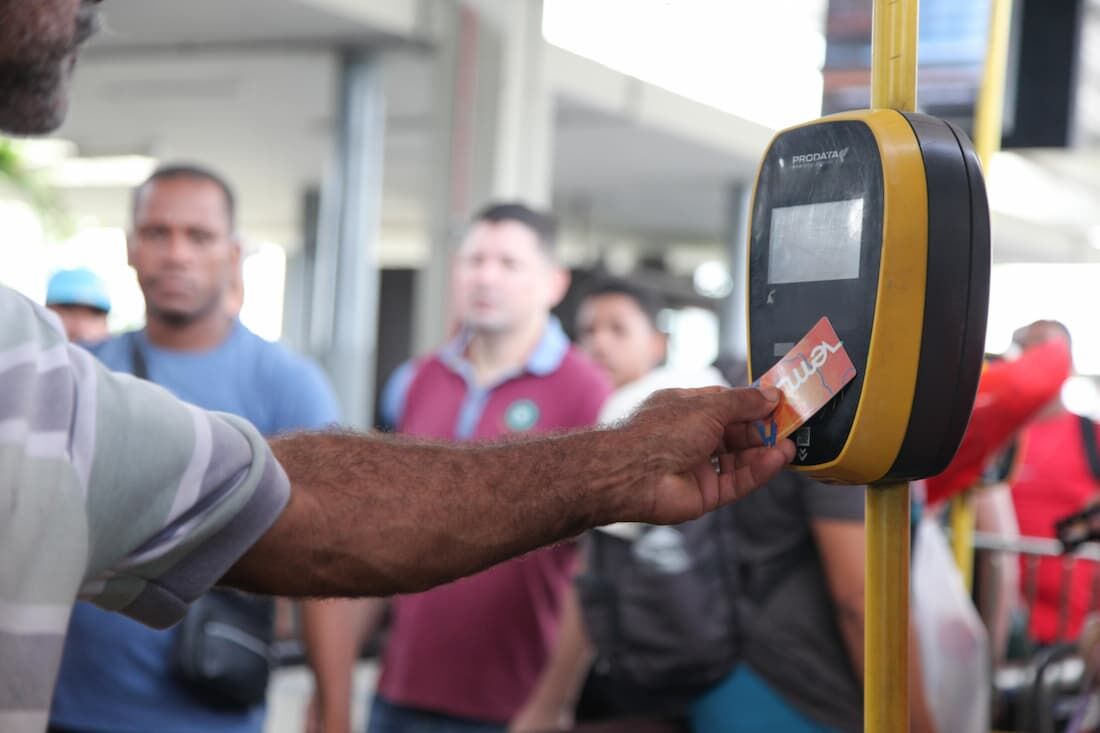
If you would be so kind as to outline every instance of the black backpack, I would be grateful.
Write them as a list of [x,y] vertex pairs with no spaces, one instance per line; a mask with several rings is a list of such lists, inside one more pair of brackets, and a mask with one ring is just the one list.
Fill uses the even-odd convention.
[[634,690],[629,705],[633,714],[680,715],[703,693],[726,677],[740,659],[742,643],[737,611],[738,568],[733,560],[733,523],[727,507],[696,520],[671,527],[641,525],[641,535],[631,541],[598,529],[585,536],[587,570],[576,579],[586,630],[596,650],[595,672],[617,683],[621,689]]
[[1100,449],[1098,449],[1095,423],[1089,416],[1082,415],[1078,416],[1081,436],[1085,453],[1091,474],[1096,481],[1100,484]]
[[[247,709],[264,703],[274,660],[273,647],[274,639],[275,607],[273,598],[247,594],[229,589],[211,589],[192,603],[177,629],[169,664],[175,678],[189,693],[208,706],[233,711]],[[147,361],[134,331],[129,337],[133,377],[149,380]]]

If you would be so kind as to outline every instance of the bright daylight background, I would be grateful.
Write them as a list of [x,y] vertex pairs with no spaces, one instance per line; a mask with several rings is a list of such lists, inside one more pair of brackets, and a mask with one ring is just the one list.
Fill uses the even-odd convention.
[[[543,33],[548,42],[678,94],[775,129],[819,115],[825,47],[823,32],[826,0],[772,0],[768,2],[716,2],[708,0],[544,0]],[[108,281],[115,304],[110,321],[114,330],[141,325],[143,306],[134,275],[126,263],[124,230],[105,227],[93,217],[50,226],[27,204],[0,189],[0,219],[6,224],[0,250],[4,263],[0,281],[41,300],[49,274],[58,269],[88,264]],[[1013,329],[1038,317],[1063,320],[1075,336],[1075,362],[1080,373],[1100,376],[1100,345],[1095,323],[1100,264],[1043,264],[1013,263],[994,266],[987,350],[998,352],[1007,349]],[[20,154],[39,176],[62,193],[73,187],[109,189],[136,185],[156,166],[156,159],[138,155],[83,157],[73,143],[64,140],[20,141]],[[1087,204],[1019,155],[1001,152],[993,163],[989,191],[993,210],[1061,217]],[[246,241],[244,323],[273,341],[281,336],[286,256],[280,242]],[[718,322],[706,311],[689,309],[663,315],[673,334],[670,359],[680,365],[708,363],[718,351]],[[723,264],[707,261],[696,270],[696,290],[720,298],[734,287]],[[1100,407],[1093,381],[1080,378],[1067,387],[1066,396],[1077,409],[1094,412]],[[1091,237],[1100,249],[1100,229]]]
[[825,46],[823,33],[825,0],[769,0],[765,2],[718,2],[707,0],[544,0],[543,34],[550,43],[686,97],[776,129],[819,116]]

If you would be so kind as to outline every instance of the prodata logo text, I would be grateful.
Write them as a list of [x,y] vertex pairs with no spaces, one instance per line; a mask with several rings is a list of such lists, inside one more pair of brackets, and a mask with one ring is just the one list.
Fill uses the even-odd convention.
[[845,148],[794,155],[790,157],[791,167],[796,168],[814,165],[822,165],[830,163],[843,163],[849,151],[848,147]]

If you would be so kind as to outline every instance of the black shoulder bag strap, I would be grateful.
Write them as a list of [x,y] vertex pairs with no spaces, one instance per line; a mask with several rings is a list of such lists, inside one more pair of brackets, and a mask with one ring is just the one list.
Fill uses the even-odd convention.
[[146,360],[138,339],[138,332],[130,332],[128,337],[131,351],[132,375],[143,380],[149,380]]
[[[175,679],[197,697],[212,707],[233,710],[247,709],[265,701],[272,665],[272,648],[274,629],[274,604],[270,599],[250,596],[232,591],[216,589],[205,594],[193,603],[177,629],[170,657],[170,668]],[[138,332],[132,332],[128,334],[132,376],[149,381],[147,362]]]
[[1086,456],[1094,480],[1100,483],[1100,448],[1098,450],[1095,424],[1089,416],[1081,415],[1079,418],[1079,423]]

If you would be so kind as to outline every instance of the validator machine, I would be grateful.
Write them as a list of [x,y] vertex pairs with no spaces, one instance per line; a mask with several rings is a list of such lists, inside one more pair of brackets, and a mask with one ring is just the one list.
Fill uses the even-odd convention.
[[921,114],[881,109],[841,113],[782,131],[772,141],[760,166],[752,207],[748,259],[749,368],[752,381],[768,370],[823,316],[828,317],[857,369],[856,378],[792,436],[797,448],[793,467],[825,482],[849,484],[907,481],[943,472],[959,446],[973,403],[983,359],[991,265],[989,213],[980,163],[967,136],[951,123]]

